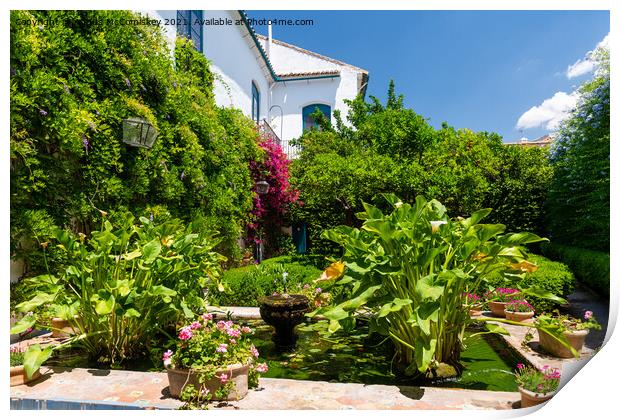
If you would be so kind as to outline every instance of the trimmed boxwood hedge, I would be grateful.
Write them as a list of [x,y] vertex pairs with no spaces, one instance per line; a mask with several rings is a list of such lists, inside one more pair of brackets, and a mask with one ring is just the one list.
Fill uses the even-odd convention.
[[[553,261],[541,256],[531,254],[527,259],[537,265],[538,269],[532,273],[526,275],[524,279],[515,284],[514,283],[508,284],[499,273],[488,277],[488,285],[492,287],[504,287],[509,286],[526,288],[529,287],[538,287],[550,292],[558,296],[566,298],[574,289],[575,278],[572,272],[568,266],[560,262]],[[534,307],[537,313],[548,311],[555,309],[556,304],[548,300],[528,296],[527,299]]]
[[210,305],[233,306],[259,306],[258,299],[263,296],[270,295],[275,292],[283,292],[282,273],[288,272],[288,292],[294,292],[305,284],[320,277],[322,270],[306,261],[299,261],[295,258],[286,256],[269,259],[258,265],[252,265],[230,269],[223,274],[222,281],[227,289],[223,292],[211,291],[208,295],[208,301]]
[[554,260],[561,261],[570,267],[579,282],[583,283],[604,296],[609,297],[610,291],[610,257],[609,253],[568,246],[554,243],[547,243],[540,247],[542,252],[546,257]]

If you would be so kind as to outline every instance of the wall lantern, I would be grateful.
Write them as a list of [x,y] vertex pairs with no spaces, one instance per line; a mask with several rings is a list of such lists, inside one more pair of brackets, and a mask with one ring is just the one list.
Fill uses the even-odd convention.
[[134,117],[132,118],[123,119],[123,142],[131,146],[150,149],[153,145],[158,134],[156,129],[146,119]]
[[262,195],[267,194],[269,190],[270,187],[267,181],[261,180],[256,183],[256,190],[257,194]]

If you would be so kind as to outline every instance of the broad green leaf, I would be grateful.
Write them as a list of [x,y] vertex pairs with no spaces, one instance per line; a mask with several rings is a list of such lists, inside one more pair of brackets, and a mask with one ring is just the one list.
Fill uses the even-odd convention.
[[31,378],[33,375],[40,367],[50,356],[52,354],[53,348],[52,346],[48,346],[42,349],[38,343],[29,347],[24,354],[24,367],[28,378]]
[[377,285],[369,287],[357,296],[349,300],[344,302],[340,305],[343,309],[348,311],[357,309],[361,306],[365,304],[373,297],[374,293],[382,287],[381,285]]
[[525,288],[521,289],[521,292],[526,295],[529,295],[543,299],[547,299],[560,304],[565,304],[567,303],[566,299],[560,297],[544,289],[537,287],[532,287],[530,288]]
[[414,355],[419,372],[424,373],[429,369],[430,363],[433,359],[436,348],[437,339],[433,338],[426,340],[420,337],[415,340],[415,351]]
[[519,233],[515,233],[503,236],[499,241],[503,245],[520,245],[544,241],[548,241],[548,239],[544,238],[532,233],[526,232]]
[[55,294],[39,293],[30,300],[16,305],[15,309],[21,312],[29,312],[34,309],[54,301],[55,297]]
[[108,293],[107,296],[96,295],[94,296],[95,304],[95,312],[99,315],[106,315],[112,312],[114,308],[115,302],[114,296]]
[[349,313],[343,309],[341,305],[339,305],[323,313],[323,316],[332,321],[336,321],[347,318],[349,315]]
[[25,316],[15,323],[13,327],[10,330],[10,334],[19,334],[27,330],[32,327],[36,322],[37,318],[34,314],[30,314]]
[[142,254],[143,253],[139,250],[141,249],[137,249],[129,253],[127,253],[122,255],[122,258],[128,261],[129,261],[141,256]]
[[160,240],[156,238],[151,241],[143,246],[142,250],[142,254],[145,258],[145,263],[151,263],[160,255],[161,251],[161,245]]
[[490,332],[505,335],[510,335],[510,333],[504,328],[496,324],[490,323],[485,323],[485,329]]
[[403,306],[410,305],[413,301],[410,299],[406,299],[396,298],[391,302],[387,303],[382,307],[377,316],[380,318],[385,316],[392,312],[396,312],[402,310]]
[[191,319],[195,317],[195,315],[193,311],[189,308],[185,301],[181,301],[180,305],[184,314],[185,317],[189,319]]
[[157,286],[153,286],[150,290],[150,293],[155,296],[174,296],[178,293],[174,290],[166,287],[162,285],[155,285]]
[[124,316],[128,318],[137,318],[141,317],[141,314],[137,310],[133,308],[130,308],[125,311]]

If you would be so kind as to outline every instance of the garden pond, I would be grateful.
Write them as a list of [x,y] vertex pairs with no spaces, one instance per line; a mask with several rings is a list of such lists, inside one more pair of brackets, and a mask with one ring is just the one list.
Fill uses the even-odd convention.
[[395,375],[392,368],[392,354],[391,343],[382,337],[368,337],[366,328],[362,326],[352,335],[335,334],[328,338],[324,337],[311,326],[302,324],[296,328],[298,338],[295,350],[291,352],[278,352],[271,338],[273,331],[271,327],[259,321],[248,322],[256,331],[253,341],[260,353],[261,359],[266,359],[270,370],[262,376],[274,378],[394,385],[421,385],[441,387],[514,392],[518,390],[513,371],[516,364],[522,361],[500,338],[492,334],[474,336],[466,341],[467,346],[460,356],[464,368],[462,375],[456,378],[422,382]]
[[[461,361],[465,369],[460,377],[440,380],[413,380],[409,377],[395,375],[392,363],[393,352],[390,341],[376,335],[368,338],[367,327],[361,325],[350,335],[337,333],[327,338],[321,335],[317,323],[299,325],[296,329],[298,338],[295,350],[288,352],[278,351],[272,341],[273,328],[260,320],[241,321],[255,330],[253,341],[260,354],[260,359],[267,362],[270,370],[263,377],[274,378],[372,384],[425,386],[514,392],[518,390],[513,371],[516,364],[524,361],[495,334],[479,335],[466,340],[466,347],[461,354]],[[95,366],[84,357],[74,352],[60,352],[49,360],[47,364],[52,366],[109,368],[109,366]],[[142,371],[161,371],[161,365],[150,358],[137,359],[117,368]]]

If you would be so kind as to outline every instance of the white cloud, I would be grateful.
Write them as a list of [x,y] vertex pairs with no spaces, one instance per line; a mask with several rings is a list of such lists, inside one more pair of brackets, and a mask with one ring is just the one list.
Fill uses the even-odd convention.
[[519,119],[516,126],[517,129],[527,129],[539,127],[543,127],[548,130],[556,130],[560,123],[577,104],[578,94],[575,92],[568,94],[564,92],[556,92],[551,98],[547,99],[537,106],[534,106],[524,113]]
[[[571,65],[569,65],[566,71],[566,77],[569,79],[575,78],[589,73],[593,71],[596,67],[595,63],[592,59],[593,50],[588,52],[583,59],[580,59]],[[609,48],[609,34],[607,34],[603,40],[599,42],[595,48],[595,50],[602,47]]]
[[569,79],[575,78],[593,71],[595,67],[595,63],[587,58],[582,60],[578,60],[573,64],[568,66],[566,73],[566,77]]

